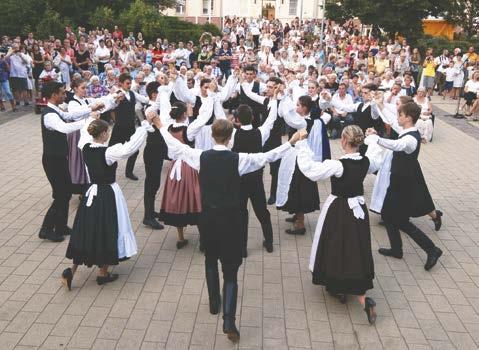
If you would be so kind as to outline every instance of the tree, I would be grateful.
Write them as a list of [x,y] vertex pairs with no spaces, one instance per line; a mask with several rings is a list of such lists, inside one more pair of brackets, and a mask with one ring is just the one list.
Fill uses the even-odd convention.
[[135,0],[130,6],[129,8],[120,14],[120,22],[124,29],[127,31],[137,32],[142,31],[143,36],[148,39],[152,39],[160,33],[157,32],[160,25],[161,17],[159,11],[155,6],[147,4],[142,0]]
[[422,19],[430,15],[436,14],[443,8],[442,3],[447,0],[390,0],[386,1],[366,0],[344,0],[337,2],[327,2],[326,7],[327,17],[337,21],[344,22],[345,20],[357,17],[365,24],[377,25],[388,33],[392,38],[397,32],[403,35],[410,39],[418,38],[423,32],[422,25]]
[[89,24],[94,27],[105,28],[113,28],[113,27],[116,23],[116,18],[115,14],[112,9],[104,6],[102,6],[97,8],[91,16],[89,20]]
[[71,25],[71,21],[67,18],[63,17],[57,12],[51,9],[47,8],[41,21],[36,25],[36,31],[37,37],[44,38],[48,38],[51,34],[57,38],[63,38],[65,35],[65,27]]
[[455,24],[460,25],[463,29],[466,37],[471,37],[478,34],[478,30],[479,8],[479,2],[476,0],[448,0],[448,5],[444,10],[444,17],[448,20]]

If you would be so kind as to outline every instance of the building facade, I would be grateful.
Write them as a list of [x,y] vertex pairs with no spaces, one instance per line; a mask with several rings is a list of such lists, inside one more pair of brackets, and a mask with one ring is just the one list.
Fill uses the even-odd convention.
[[271,19],[275,18],[285,22],[290,21],[296,17],[305,19],[322,18],[323,14],[322,5],[324,0],[240,0],[236,1],[232,0],[179,0],[176,7],[168,10],[164,11],[165,15],[182,17],[185,20],[195,23],[201,24],[209,21],[221,27],[222,19],[226,16],[233,16],[251,18],[257,18],[263,15]]

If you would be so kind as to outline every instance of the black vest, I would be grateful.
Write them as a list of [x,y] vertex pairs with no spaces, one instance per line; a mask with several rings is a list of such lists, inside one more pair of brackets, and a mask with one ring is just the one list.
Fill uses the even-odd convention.
[[[202,101],[200,97],[201,96],[196,96],[196,100],[194,105],[192,109],[193,109],[193,116],[190,121],[194,121],[198,116],[199,115],[199,111],[202,105]],[[212,114],[212,115],[205,125],[210,125],[213,123],[215,115],[214,114],[214,108]]]
[[331,177],[331,194],[344,198],[349,198],[363,195],[364,193],[363,183],[368,171],[370,163],[368,157],[362,157],[362,160],[346,159],[338,160],[342,163],[344,171],[341,177]]
[[[306,129],[309,134],[314,124],[314,118],[313,120],[310,114],[310,118],[305,118],[307,124]],[[289,140],[292,136],[297,130],[290,127],[289,130],[288,138]]]
[[[278,115],[270,132],[270,137],[266,141],[263,147],[263,151],[266,152],[275,148],[281,146],[282,142],[281,138],[285,131],[285,122],[283,118]],[[269,110],[267,107],[269,103],[269,97],[264,102],[264,108],[267,112],[267,117],[269,114]],[[277,100],[277,106],[279,109],[280,100]]]
[[82,152],[85,163],[88,169],[88,173],[92,184],[111,184],[116,182],[116,174],[117,164],[116,162],[110,166],[106,163],[105,154],[107,147],[91,147],[91,143],[87,143],[84,147]]
[[234,143],[232,151],[239,153],[239,152],[246,153],[260,153],[262,150],[262,136],[260,130],[254,128],[250,130],[245,130],[240,128],[236,130],[234,138]]
[[67,135],[58,131],[46,128],[44,121],[45,115],[49,113],[53,113],[57,115],[61,118],[60,114],[55,110],[48,106],[43,109],[41,120],[41,125],[43,145],[43,154],[47,156],[67,157],[68,152],[68,148]]
[[362,110],[364,103],[360,103],[356,112],[352,113],[356,124],[365,132],[366,130],[367,129],[375,126],[375,122],[372,118],[371,113],[371,106],[369,105],[366,109]]
[[135,95],[132,91],[129,91],[130,98],[129,102],[126,96],[119,104],[115,110],[116,115],[116,119],[115,123],[118,127],[125,128],[135,128],[135,122],[136,118],[135,109],[136,100]]
[[402,135],[397,139],[399,139],[407,135],[413,136],[417,141],[417,146],[414,152],[408,155],[405,151],[397,152],[393,152],[393,155],[391,165],[391,177],[396,176],[396,177],[407,178],[415,177],[420,172],[420,168],[418,160],[418,156],[420,151],[421,141],[421,137],[418,131],[411,131]]
[[[168,149],[163,137],[157,127],[153,126],[155,130],[154,132],[148,132],[147,135],[146,144],[144,150],[144,161],[147,162],[159,161],[161,160],[168,159]],[[146,118],[145,111],[150,105],[148,104],[143,108],[143,113]]]
[[[255,128],[263,124],[264,120],[262,120],[262,114],[264,111],[264,106],[261,104],[254,101],[247,96],[244,92],[243,88],[240,86],[239,104],[245,104],[250,106],[253,111],[254,118],[252,124]],[[260,86],[259,82],[255,81],[253,83],[252,92],[258,94],[260,93]]]
[[240,207],[240,177],[238,169],[239,157],[238,153],[227,151],[217,151],[212,149],[201,153],[200,160],[200,166],[199,179],[201,192],[202,204],[203,208],[227,208],[236,209]]

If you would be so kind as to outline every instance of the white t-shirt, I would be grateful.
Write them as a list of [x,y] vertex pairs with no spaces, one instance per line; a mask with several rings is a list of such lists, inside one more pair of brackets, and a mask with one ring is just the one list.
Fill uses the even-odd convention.
[[456,68],[452,67],[449,67],[445,69],[446,81],[452,82],[453,81],[455,76],[457,72]]
[[466,82],[465,89],[466,87],[468,92],[472,92],[478,94],[479,94],[479,81],[469,80]]
[[[105,46],[102,48],[99,46],[98,46],[95,51],[95,56],[99,61],[100,62],[104,63],[108,63],[110,58],[110,53],[109,49]],[[109,58],[104,59],[100,59],[100,57],[105,57],[107,56]]]

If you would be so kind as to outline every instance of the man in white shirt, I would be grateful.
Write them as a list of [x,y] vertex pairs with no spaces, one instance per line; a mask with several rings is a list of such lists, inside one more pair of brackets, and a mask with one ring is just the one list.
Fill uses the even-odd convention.
[[23,99],[25,105],[28,105],[28,100],[27,93],[28,85],[27,81],[28,77],[28,66],[31,60],[29,56],[22,52],[18,43],[14,43],[7,53],[5,59],[8,63],[10,67],[10,80],[11,88],[18,106]]
[[435,83],[436,83],[438,91],[438,93],[440,96],[443,92],[445,85],[446,77],[445,73],[447,68],[448,68],[449,62],[449,54],[447,49],[444,49],[441,55],[435,58],[434,62],[435,62],[437,68],[436,69]]
[[[46,214],[39,233],[39,238],[57,242],[63,241],[65,235],[70,235],[71,229],[67,226],[69,206],[69,201],[71,197],[71,181],[68,164],[68,144],[66,134],[73,132],[82,128],[85,124],[85,120],[90,114],[93,111],[99,110],[105,106],[102,102],[91,107],[87,106],[72,113],[64,113],[57,107],[64,102],[65,96],[65,90],[62,83],[56,82],[50,82],[45,84],[42,91],[42,95],[48,99],[48,105],[44,110],[41,119],[43,146],[42,164],[52,188],[52,196],[54,200]],[[98,118],[99,114],[94,117]]]
[[304,55],[301,61],[302,64],[306,66],[306,68],[309,68],[311,66],[317,68],[317,64],[316,59],[312,56],[311,51],[307,49],[307,50],[304,51]]
[[104,72],[105,68],[104,69],[105,65],[109,62],[110,58],[110,52],[108,48],[106,47],[103,39],[99,40],[99,46],[96,48],[94,58],[95,56],[95,59],[98,63],[98,72],[99,74]]
[[187,64],[189,59],[190,51],[185,48],[183,42],[179,42],[178,44],[178,48],[174,51],[174,56],[176,60],[176,61],[175,65],[178,70],[183,63]]
[[346,93],[347,88],[344,83],[340,83],[337,91],[333,96],[331,100],[332,109],[333,113],[332,118],[330,123],[332,130],[331,134],[331,138],[336,138],[340,137],[343,128],[348,125],[353,124],[354,120],[353,115],[347,112],[349,106],[353,104],[352,96]]

